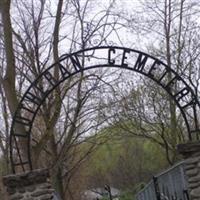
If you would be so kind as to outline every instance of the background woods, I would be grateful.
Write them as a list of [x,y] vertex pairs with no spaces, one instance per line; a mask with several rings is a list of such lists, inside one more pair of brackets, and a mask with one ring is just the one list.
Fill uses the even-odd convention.
[[[56,190],[63,199],[84,199],[84,192],[91,189],[103,187],[107,183],[120,190],[129,197],[146,181],[154,174],[168,165],[173,165],[179,158],[176,152],[176,145],[186,140],[186,128],[180,112],[176,105],[166,93],[152,81],[135,73],[131,73],[121,69],[98,69],[76,75],[60,85],[48,97],[40,108],[36,118],[32,132],[32,156],[34,167],[49,167],[52,174],[52,182]],[[142,50],[160,59],[186,79],[188,84],[193,88],[197,96],[199,96],[199,45],[199,2],[195,0],[155,0],[151,2],[144,1],[112,0],[108,1],[88,0],[61,0],[57,1],[43,0],[36,1],[32,0],[0,0],[0,105],[0,119],[1,123],[0,136],[0,165],[1,175],[10,174],[9,151],[9,134],[12,118],[19,101],[30,84],[46,69],[53,63],[59,60],[61,55],[66,54],[94,46],[109,45],[117,45]],[[59,78],[59,70],[57,66],[53,71],[55,80]],[[46,86],[45,80],[41,80],[39,87],[43,91]],[[27,146],[21,140],[21,145],[25,155]],[[18,126],[19,132],[25,127]],[[81,59],[83,66],[86,60]],[[169,81],[172,75],[169,73]],[[179,85],[175,83],[178,90]]]

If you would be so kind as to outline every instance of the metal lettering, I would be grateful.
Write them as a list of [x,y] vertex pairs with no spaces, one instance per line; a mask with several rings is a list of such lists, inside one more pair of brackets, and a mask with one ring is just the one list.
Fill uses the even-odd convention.
[[44,74],[44,76],[49,82],[52,86],[55,86],[56,84],[56,80],[55,79],[49,71],[46,71]]
[[15,118],[15,122],[17,122],[17,123],[29,126],[31,124],[31,120],[28,119],[20,116],[16,116]]
[[155,60],[150,69],[148,73],[149,76],[154,77],[154,74],[152,72],[156,70],[156,65],[160,65],[160,62],[157,60]]
[[168,68],[160,78],[159,81],[160,83],[164,77],[169,73]]
[[30,92],[28,92],[26,93],[24,98],[29,100],[33,103],[37,105],[41,105],[40,104],[42,100],[42,99],[37,96],[34,94]]
[[113,59],[111,59],[111,53],[115,54],[115,49],[113,48],[109,48],[108,53],[108,61],[109,65],[114,65],[115,64],[115,60]]
[[188,94],[189,94],[190,90],[189,89],[185,87],[185,88],[180,91],[173,96],[178,100],[176,101],[179,101],[185,96]]
[[171,85],[176,83],[174,82],[181,79],[176,75],[174,75],[176,76],[172,78],[165,86],[165,88],[169,88],[170,86]]
[[39,87],[38,88],[37,84],[34,84],[33,87],[32,87],[36,94],[41,96],[42,99],[45,95],[46,95],[44,91]]
[[128,67],[128,64],[127,64],[123,62],[127,59],[127,55],[125,54],[130,53],[130,50],[125,49],[123,53],[123,55],[121,65],[124,67]]
[[145,54],[143,59],[143,55],[144,54],[140,53],[135,64],[134,69],[138,71],[143,71],[144,68],[148,58]]
[[35,110],[32,110],[28,108],[23,105],[20,106],[20,107],[23,111],[23,109],[27,111],[28,112],[32,113],[33,115],[35,112]]
[[193,96],[193,98],[190,102],[186,104],[181,106],[183,110],[184,109],[187,108],[187,107],[196,105],[196,100]]
[[73,65],[76,71],[78,71],[82,69],[82,68],[81,64],[77,55],[71,55],[70,58]]
[[59,69],[63,78],[65,78],[66,74],[67,76],[71,74],[70,73],[64,66],[59,63],[58,67],[59,65]]

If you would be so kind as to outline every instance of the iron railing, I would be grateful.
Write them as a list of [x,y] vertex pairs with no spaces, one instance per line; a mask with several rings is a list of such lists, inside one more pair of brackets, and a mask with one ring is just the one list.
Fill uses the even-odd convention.
[[161,173],[154,177],[153,178],[143,189],[136,194],[136,200],[189,200],[188,189],[188,185],[184,170],[184,162],[182,161],[165,171]]

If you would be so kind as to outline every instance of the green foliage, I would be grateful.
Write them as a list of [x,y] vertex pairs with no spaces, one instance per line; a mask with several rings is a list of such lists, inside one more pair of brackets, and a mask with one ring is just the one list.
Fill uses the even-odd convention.
[[124,191],[123,191],[120,196],[119,199],[120,200],[135,200],[133,192],[132,192],[128,190]]
[[95,152],[94,151],[87,163],[86,172],[86,176],[89,177],[89,181],[92,185],[88,187],[102,187],[106,184],[110,184],[111,187],[117,188],[121,191],[124,191],[120,199],[125,200],[133,199],[134,194],[141,189],[141,185],[148,181],[154,175],[166,167],[167,163],[163,149],[154,143],[147,139],[134,137],[129,137],[121,135],[119,136],[115,135],[116,130],[112,132],[111,128],[102,130],[96,140],[104,141]]
[[100,200],[111,200],[107,197],[104,197]]
[[93,167],[93,169],[100,170],[103,172],[107,172],[111,170],[118,164],[119,158],[125,159],[127,162],[133,165],[141,164],[135,159],[140,159],[144,168],[148,169],[148,171],[154,171],[161,167],[163,167],[166,163],[164,153],[161,148],[160,148],[156,145],[148,140],[135,138],[123,138],[120,140],[110,140],[105,143],[98,148],[98,149],[93,155],[90,161],[90,162]]

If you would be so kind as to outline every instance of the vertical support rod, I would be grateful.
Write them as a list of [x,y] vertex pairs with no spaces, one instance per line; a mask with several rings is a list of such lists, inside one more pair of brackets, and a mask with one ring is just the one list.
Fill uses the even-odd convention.
[[154,176],[153,179],[154,186],[156,195],[156,200],[161,200],[161,198],[158,184],[157,177]]

